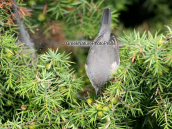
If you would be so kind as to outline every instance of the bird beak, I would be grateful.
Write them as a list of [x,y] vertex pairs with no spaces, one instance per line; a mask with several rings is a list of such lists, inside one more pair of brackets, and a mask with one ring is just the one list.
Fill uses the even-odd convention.
[[96,96],[97,96],[99,89],[100,88],[96,88],[95,90],[96,92]]

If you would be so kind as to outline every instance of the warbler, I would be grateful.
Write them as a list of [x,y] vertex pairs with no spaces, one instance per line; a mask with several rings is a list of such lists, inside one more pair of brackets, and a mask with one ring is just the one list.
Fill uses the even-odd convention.
[[89,50],[85,66],[86,72],[89,79],[95,89],[97,95],[98,92],[105,83],[109,80],[112,73],[116,71],[120,64],[119,49],[119,45],[117,40],[114,34],[112,33],[111,32],[111,11],[109,8],[105,8],[102,15],[100,27],[98,35],[93,42],[96,43],[92,45]]

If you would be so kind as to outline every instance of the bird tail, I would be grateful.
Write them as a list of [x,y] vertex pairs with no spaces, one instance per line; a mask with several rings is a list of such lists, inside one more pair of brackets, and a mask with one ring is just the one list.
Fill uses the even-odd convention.
[[110,8],[105,8],[102,15],[101,20],[100,29],[99,34],[106,33],[104,32],[105,30],[109,31],[110,34],[110,32],[111,26],[110,28],[111,22],[111,12]]

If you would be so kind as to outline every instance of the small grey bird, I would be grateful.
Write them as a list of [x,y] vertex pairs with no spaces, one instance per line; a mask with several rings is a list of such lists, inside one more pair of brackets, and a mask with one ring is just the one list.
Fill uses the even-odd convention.
[[111,26],[110,28],[111,22],[111,11],[109,8],[105,8],[102,15],[101,20],[100,29],[98,35],[94,40],[94,42],[107,42],[107,45],[93,45],[91,46],[88,54],[87,59],[85,66],[86,72],[89,79],[95,89],[97,95],[98,92],[101,87],[110,79],[111,73],[116,71],[119,66],[120,62],[119,51],[119,45],[115,36],[112,32],[111,34]]

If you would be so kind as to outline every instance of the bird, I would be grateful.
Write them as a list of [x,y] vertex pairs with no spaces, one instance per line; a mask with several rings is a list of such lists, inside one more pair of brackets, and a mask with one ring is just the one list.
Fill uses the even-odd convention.
[[[93,41],[94,44],[90,46],[90,48],[87,57],[85,66],[86,72],[87,75],[91,83],[95,90],[97,97],[98,92],[107,81],[110,80],[111,76],[112,73],[117,71],[118,68],[120,64],[119,49],[119,44],[114,34],[112,33],[111,32],[111,9],[106,7],[103,12],[102,14],[99,32],[98,35]],[[101,45],[98,43],[103,43],[103,42],[108,44]]]

